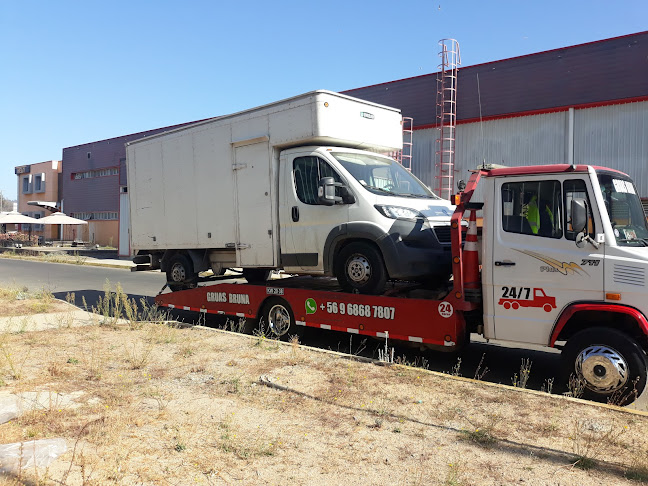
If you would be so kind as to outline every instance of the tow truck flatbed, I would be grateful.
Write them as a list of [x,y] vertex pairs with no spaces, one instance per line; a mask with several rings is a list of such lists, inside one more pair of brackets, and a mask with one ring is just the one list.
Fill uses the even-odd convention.
[[442,299],[448,294],[448,289],[429,290],[406,284],[394,285],[382,296],[343,293],[334,278],[301,276],[270,280],[262,284],[236,283],[221,283],[156,296],[157,304],[168,308],[212,314],[228,315],[249,319],[264,319],[268,323],[270,310],[279,303],[290,314],[291,320],[297,326],[319,328],[375,337],[395,339],[450,351],[465,339],[465,326],[461,313],[456,312],[451,302]]

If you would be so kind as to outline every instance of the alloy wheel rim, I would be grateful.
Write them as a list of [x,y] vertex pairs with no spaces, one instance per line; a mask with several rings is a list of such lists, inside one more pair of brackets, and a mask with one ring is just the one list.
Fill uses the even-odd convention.
[[280,305],[275,305],[270,309],[269,316],[269,322],[268,324],[270,328],[275,335],[280,336],[284,335],[289,330],[290,326],[290,315],[288,311],[284,306]]
[[581,351],[576,360],[576,371],[585,381],[588,388],[596,392],[613,392],[622,388],[628,381],[628,365],[622,355],[612,348],[600,345],[593,345],[587,347]]

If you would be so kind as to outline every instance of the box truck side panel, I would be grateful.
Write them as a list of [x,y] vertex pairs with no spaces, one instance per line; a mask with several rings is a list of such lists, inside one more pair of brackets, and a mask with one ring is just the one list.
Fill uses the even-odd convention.
[[161,185],[161,172],[162,146],[158,143],[128,147],[128,178],[130,203],[131,241],[133,250],[155,248],[160,243],[155,235],[160,234],[157,226],[165,223],[160,220],[164,197]]
[[233,159],[230,141],[230,131],[229,126],[218,126],[195,131],[193,135],[194,155],[196,162],[196,176],[187,194],[182,197],[189,199],[196,199],[198,203],[196,208],[197,222],[199,228],[197,241],[189,248],[225,248],[226,243],[236,241],[236,226],[234,181],[234,172],[232,168]]
[[268,115],[253,114],[244,114],[228,122],[229,123],[223,122],[222,127],[231,126],[231,142],[235,144],[263,137],[269,137],[269,124]]
[[[298,104],[292,102],[289,109],[278,110],[269,115],[270,141],[271,145],[277,147],[286,147],[298,145],[306,145],[315,142],[313,129],[314,125],[314,112],[315,106],[313,102],[307,104],[303,103]],[[301,101],[311,101],[310,97],[309,99]]]
[[156,236],[158,241],[164,242],[172,248],[195,248],[198,237],[198,229],[197,212],[198,200],[195,196],[189,197],[195,185],[196,175],[192,135],[189,133],[185,135],[167,138],[163,144],[162,161],[163,168],[161,172],[163,199],[159,219],[159,232]]

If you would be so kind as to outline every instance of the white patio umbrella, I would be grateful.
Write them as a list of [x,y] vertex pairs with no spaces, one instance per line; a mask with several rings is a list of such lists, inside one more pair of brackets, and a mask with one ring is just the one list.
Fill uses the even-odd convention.
[[18,212],[12,212],[6,213],[0,216],[0,224],[40,224],[41,220],[26,216]]
[[[63,239],[63,225],[86,225],[89,223],[87,221],[72,217],[69,216],[61,212],[56,212],[46,217],[38,219],[38,224],[55,225],[61,225],[60,231],[61,239]],[[76,240],[74,233],[72,239]]]
[[58,225],[69,225],[88,224],[87,221],[71,217],[61,212],[57,212],[45,217],[35,220],[37,224]]

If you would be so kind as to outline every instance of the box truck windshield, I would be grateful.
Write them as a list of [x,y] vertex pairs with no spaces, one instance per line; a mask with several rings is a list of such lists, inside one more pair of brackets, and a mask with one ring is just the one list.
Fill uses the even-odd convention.
[[342,152],[331,152],[334,158],[367,190],[375,194],[405,197],[416,197],[436,199],[441,199],[400,164],[394,160],[376,155]]
[[646,217],[632,181],[618,173],[598,172],[600,188],[617,244],[623,246],[648,246],[648,228],[646,222]]

